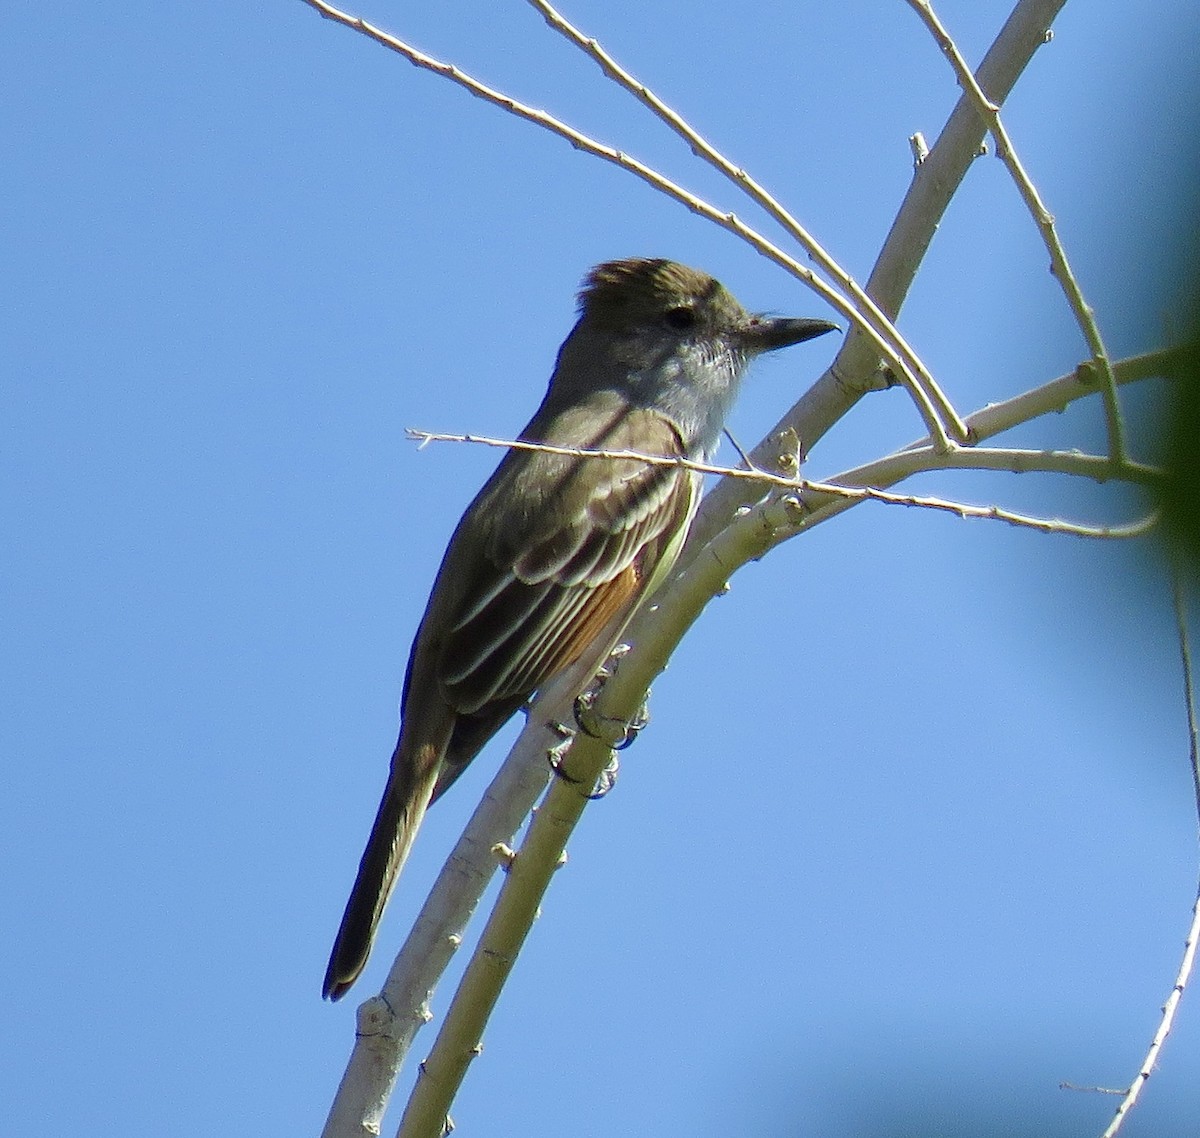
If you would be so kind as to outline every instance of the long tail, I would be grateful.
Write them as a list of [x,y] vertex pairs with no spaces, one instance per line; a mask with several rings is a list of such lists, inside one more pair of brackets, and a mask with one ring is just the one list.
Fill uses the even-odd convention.
[[366,964],[379,920],[422,821],[433,792],[441,762],[441,748],[425,745],[407,762],[402,754],[403,739],[393,756],[392,767],[331,954],[323,985],[323,996],[335,1001],[341,998],[356,980]]

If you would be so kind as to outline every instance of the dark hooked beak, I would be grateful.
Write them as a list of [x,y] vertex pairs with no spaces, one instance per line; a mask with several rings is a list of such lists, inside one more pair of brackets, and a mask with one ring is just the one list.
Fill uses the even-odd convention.
[[822,320],[798,318],[772,318],[756,316],[751,318],[743,333],[743,344],[748,351],[755,353],[770,351],[800,343],[832,331],[839,330],[838,325]]

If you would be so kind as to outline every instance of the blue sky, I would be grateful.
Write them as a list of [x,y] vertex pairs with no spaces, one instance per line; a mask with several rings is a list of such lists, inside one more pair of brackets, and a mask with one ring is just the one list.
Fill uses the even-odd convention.
[[[539,400],[584,270],[617,255],[668,256],[711,270],[751,308],[825,317],[821,302],[735,240],[633,181],[329,23],[297,1],[278,5],[17,5],[0,46],[4,201],[0,287],[0,518],[4,526],[0,751],[4,758],[0,1084],[6,1133],[317,1133],[352,1040],[354,998],[332,1008],[318,999],[325,959],[387,769],[404,661],[446,538],[496,454],[405,442],[403,428],[512,434]],[[1165,580],[1148,552],[869,505],[775,551],[711,606],[654,689],[653,725],[624,757],[620,787],[584,817],[454,1112],[462,1133],[502,1135],[1098,1134],[1116,1104],[1057,1084],[1125,1085],[1135,1073],[1174,975],[1196,883],[1196,829],[1178,665]],[[846,267],[864,279],[910,177],[909,134],[935,137],[958,94],[946,65],[904,3],[647,4],[630,13],[579,0],[570,15],[784,201]],[[1174,319],[1167,257],[1180,240],[1178,163],[1194,140],[1196,11],[1181,0],[1141,7],[1104,0],[1069,7],[1012,98],[1005,118],[1056,219],[1115,357],[1164,345]],[[1083,353],[1035,233],[998,162],[980,159],[942,225],[900,324],[964,412],[1070,371]],[[368,18],[642,158],[746,217],[751,209],[524,6],[463,4],[362,8]],[[500,756],[494,745],[428,818],[359,993],[369,994]],[[1200,1024],[1192,993],[1127,1135],[1191,1134],[1200,1104]],[[1131,516],[1123,494],[1031,476],[924,478],[913,489],[1080,518]],[[818,478],[893,449],[921,432],[902,392],[868,398],[814,450],[808,472]],[[829,362],[828,337],[759,364],[731,424],[748,446]],[[976,62],[1007,14],[1007,3],[956,0],[940,12]],[[1103,434],[1094,405],[1030,428],[1017,442],[1096,448]]]

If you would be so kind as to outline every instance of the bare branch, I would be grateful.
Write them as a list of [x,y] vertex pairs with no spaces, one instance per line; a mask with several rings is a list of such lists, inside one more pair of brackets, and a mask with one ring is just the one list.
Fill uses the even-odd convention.
[[952,66],[960,86],[971,100],[996,141],[997,155],[1009,171],[1041,235],[1051,259],[1051,269],[1065,295],[1092,355],[1092,361],[1101,377],[1111,459],[1118,464],[1126,459],[1123,419],[1117,394],[1116,383],[1095,317],[1070,266],[1055,226],[1053,216],[1046,207],[1021,162],[999,114],[999,106],[987,97],[928,0],[908,0],[909,5],[918,13]]
[[[869,278],[865,290],[894,321],[945,212],[979,150],[986,131],[968,96],[963,94],[931,149],[917,168]],[[789,433],[799,437],[808,452],[879,380],[879,356],[873,344],[855,327],[827,371],[777,423],[750,455],[757,466],[769,465],[778,438]],[[1046,42],[1049,27],[1066,0],[1019,0],[977,71],[978,82],[994,102],[1002,103],[1040,46]],[[706,497],[695,520],[682,558],[684,562],[717,533],[744,506],[750,504],[744,483],[732,480],[720,484]]]
[[943,422],[922,381],[914,375],[899,346],[880,333],[869,321],[868,316],[809,268],[787,254],[731,212],[723,211],[636,159],[569,126],[548,113],[522,103],[485,84],[454,65],[434,58],[362,19],[339,10],[323,0],[303,0],[323,16],[352,29],[404,57],[414,65],[433,72],[461,86],[475,96],[564,138],[575,148],[619,166],[706,219],[731,232],[813,290],[861,331],[888,363],[913,398],[929,432],[943,449],[953,445],[947,436]]
[[[1146,536],[1159,524],[1159,515],[1155,511],[1125,525],[1092,525],[1019,513],[995,506],[982,507],[934,497],[899,495],[872,487],[852,488],[816,484],[813,492],[827,493],[850,500],[877,501],[887,504],[931,509],[950,513],[965,519],[993,520],[1042,533],[1100,539],[1132,539]],[[800,525],[783,536],[790,537],[808,527],[807,506],[801,501],[795,500]],[[827,512],[813,511],[811,517],[818,521],[826,521],[831,515]]]
[[[512,835],[546,783],[547,724],[569,719],[569,698],[563,695],[579,678],[571,676],[537,699],[525,728],[456,846],[384,987],[388,1005],[401,1016],[393,1026],[373,1024],[385,1047],[393,1047],[391,1072],[373,1068],[373,1077],[388,1086],[422,1019],[425,997],[432,989],[494,867],[491,845]],[[810,501],[798,502],[795,490],[827,494],[846,508],[865,500],[943,510],[1057,533],[1110,538],[1139,536],[1154,523],[1149,517],[1123,527],[1090,527],[936,499],[892,494],[879,488],[814,482],[754,471],[690,464],[703,471],[770,484],[785,492],[760,513],[751,511],[704,549],[701,556],[656,597],[654,608],[638,613],[624,637],[638,649],[622,660],[616,676],[636,688],[654,677],[691,623],[736,567],[801,528],[809,528],[819,521]],[[463,1007],[476,1010],[456,1012],[455,1025],[439,1058],[436,1079],[423,1087],[411,1127],[439,1118],[449,1102],[440,1095],[458,1084],[470,1056],[461,1046],[481,1025],[478,1015],[490,1008],[492,971],[476,971]],[[1072,375],[1053,380],[1047,397],[1040,388],[997,408],[989,407],[966,420],[972,425],[986,416],[989,430],[998,430],[1061,407],[1095,391]],[[916,470],[924,462],[991,461],[992,455],[1037,457],[1038,452],[1008,452],[979,448],[940,455],[929,446],[898,453],[893,459]],[[1175,356],[1161,352],[1117,365],[1123,381],[1131,382],[1162,373]],[[610,717],[631,716],[636,707],[631,697],[612,695],[606,683],[602,713]],[[1058,458],[1080,460],[1090,478],[1113,467],[1106,457],[1061,454]],[[347,1072],[375,1060],[374,1040],[360,1038]],[[510,875],[548,872],[523,846]],[[486,944],[490,953],[512,935],[507,909]],[[459,435],[449,440],[553,450],[537,444]],[[562,820],[572,813],[569,799],[559,801],[552,812],[564,843],[571,824]],[[679,460],[617,452],[584,452],[601,459],[638,457],[647,462],[676,465]],[[1153,468],[1121,468],[1121,478],[1153,480]],[[410,433],[423,443],[444,437],[423,432]],[[359,1130],[326,1130],[326,1135],[359,1134]],[[579,777],[590,787],[589,767]],[[538,847],[547,839],[539,832]]]
[[[1044,414],[1060,412],[1077,399],[1096,392],[1095,374],[1090,365],[1081,365],[1075,371],[1002,402],[988,405],[968,417],[967,423],[974,436],[983,440]],[[1126,358],[1113,364],[1114,379],[1120,385],[1151,378],[1173,377],[1196,349],[1194,345],[1183,345]],[[931,440],[927,438],[911,445],[918,447],[931,445]]]
[[[305,0],[311,7],[498,106],[565,138],[572,146],[617,165],[738,236],[811,287],[856,324],[831,369],[780,426],[799,424],[791,433],[808,448],[868,390],[879,385],[880,354],[904,376],[916,357],[902,339],[883,334],[872,313],[895,317],[939,219],[978,148],[984,129],[968,96],[963,97],[935,146],[918,166],[912,184],[867,287],[875,307],[850,305],[835,289],[729,212],[725,214],[640,162],[577,131],[545,113],[519,103],[450,65],[434,59],[319,0]],[[815,524],[808,495],[826,494],[845,508],[864,500],[948,510],[1049,530],[1093,536],[1123,536],[1147,525],[1146,519],[1127,527],[1083,527],[936,499],[901,496],[875,486],[838,485],[715,467],[710,472],[732,475],[721,487],[722,498],[709,497],[713,512],[694,526],[694,554],[654,607],[639,614],[626,635],[636,646],[602,694],[604,715],[632,716],[648,684],[711,595],[720,589],[732,566],[761,553],[781,535],[797,526]],[[562,692],[551,692],[539,701],[513,755],[492,787],[502,784],[507,772],[522,764],[535,772],[515,797],[528,796],[519,812],[511,800],[505,818],[519,821],[497,823],[494,816],[478,830],[475,819],[452,856],[430,900],[457,891],[454,914],[447,925],[427,904],[381,999],[371,1000],[360,1009],[360,1031],[377,1033],[377,1049],[360,1037],[361,1060],[372,1067],[354,1090],[359,1105],[374,1098],[380,1113],[358,1112],[358,1129],[332,1129],[333,1113],[325,1134],[364,1134],[375,1131],[399,1063],[425,1013],[425,1002],[455,945],[478,895],[466,896],[495,869],[489,851],[498,834],[511,835],[538,791],[528,787],[545,784],[546,723],[562,711],[545,711]],[[965,453],[948,447],[934,395],[910,387],[931,437],[889,458],[897,478],[907,476],[899,471],[960,465],[999,469],[1048,469],[1095,478],[1116,477],[1135,482],[1153,481],[1153,469],[1122,464],[1119,472],[1105,456],[993,449]],[[412,1132],[437,1133],[450,1098],[441,1097],[465,1069],[504,976],[473,963],[473,975],[498,977],[481,988],[468,985],[450,1013],[455,1027],[447,1037],[450,1052],[435,1049],[436,1077],[419,1082],[417,1095],[429,1094],[417,1111],[426,1129]],[[562,806],[563,783],[556,783],[534,822],[524,847],[515,859],[499,904],[529,915],[557,863],[554,843],[567,836],[584,804]],[[979,69],[980,85],[998,102],[1003,99],[1044,37],[1046,27],[1065,0],[1021,0]],[[1045,386],[1056,390],[1048,397],[1041,388],[1006,404],[1009,425],[1041,413],[1044,402],[1061,399],[1061,406],[1095,390],[1095,382],[1078,374]],[[492,921],[484,935],[487,953],[503,952],[525,934],[496,912],[500,940],[492,938]],[[803,240],[766,202],[778,204],[741,171],[731,166],[731,178],[799,239]],[[987,408],[967,421],[991,431],[1004,429],[996,408]],[[769,462],[782,430],[778,427],[754,452],[756,462]],[[592,745],[579,743],[569,753],[573,771],[583,772],[594,759],[581,754]],[[760,504],[721,533],[719,520],[734,517],[738,500]],[[763,503],[761,487],[747,488],[747,481],[769,482],[777,493]],[[643,103],[656,97],[629,77]],[[396,1028],[395,1012],[409,1016],[402,1031]],[[513,881],[529,871],[536,877],[514,886]],[[487,868],[463,870],[478,857]],[[348,1101],[344,1118],[351,1119],[357,1104]],[[430,944],[438,947],[431,960],[422,953]],[[502,440],[473,440],[501,446]],[[663,105],[660,116],[675,114]],[[836,264],[830,273],[841,283]],[[692,129],[677,115],[684,132]],[[360,1060],[359,1046],[350,1066]],[[393,987],[397,971],[405,974]],[[550,837],[543,826],[558,830]],[[476,817],[490,804],[486,798]]]
[[588,801],[588,794],[611,752],[600,740],[580,735],[573,750],[571,776],[555,779],[537,811],[518,853],[510,861],[501,891],[446,1016],[402,1118],[396,1138],[438,1138],[470,1062],[479,1053],[481,1034],[534,920],[552,876],[562,862],[564,846]]
[[[1163,1006],[1159,1024],[1137,1074],[1117,1108],[1113,1119],[1100,1138],[1115,1138],[1157,1064],[1159,1054],[1171,1029],[1182,996],[1193,970],[1197,943],[1200,938],[1200,891],[1192,908],[1192,920],[1185,940],[1183,956],[1171,991]],[[1200,816],[1200,728],[1197,721],[1194,677],[1182,576],[1176,567],[1172,580],[1176,624],[1179,643],[1189,740],[1189,755],[1198,812]]]
[[[432,442],[465,443],[610,461],[636,460],[647,465],[679,467],[703,473],[756,482],[771,487],[845,499],[850,504],[870,500],[887,504],[936,509],[963,517],[1001,521],[1045,532],[1104,538],[1143,536],[1158,521],[1154,513],[1128,526],[1090,525],[1024,515],[996,506],[975,506],[933,496],[898,495],[860,482],[853,474],[839,476],[839,480],[826,482],[775,474],[757,469],[737,469],[671,456],[658,456],[635,451],[576,448],[474,435],[420,431],[408,428],[405,435],[423,445]],[[1102,481],[1115,480],[1157,485],[1162,475],[1156,468],[1133,464],[1115,465],[1106,456],[1081,454],[1075,451],[1038,451],[1002,448],[978,448],[940,452],[933,448],[910,448],[872,464],[872,468],[889,471],[889,483],[916,473],[945,469],[1059,473]],[[907,473],[896,474],[896,463],[901,464]],[[826,521],[829,514],[812,515]]]
[[[1057,473],[1089,478],[1101,482],[1115,480],[1155,486],[1163,479],[1160,469],[1144,464],[1114,465],[1107,456],[1086,454],[1078,451],[1030,450],[1015,448],[981,448],[945,453],[932,448],[912,446],[876,462],[881,464],[918,459],[907,471],[914,473],[943,469]],[[662,456],[637,451],[564,447],[551,444],[462,433],[444,433],[405,428],[405,435],[422,447],[431,442],[466,443],[504,449],[616,461],[636,461],[653,466],[668,466],[787,489],[814,490],[860,498],[863,487],[776,474],[760,469],[735,468],[674,456]]]
[[1171,1030],[1181,997],[1189,981],[1194,964],[1197,942],[1200,938],[1200,895],[1198,895],[1192,909],[1192,919],[1185,942],[1183,957],[1172,989],[1162,1008],[1162,1016],[1149,1048],[1136,1077],[1118,1106],[1112,1121],[1102,1134],[1101,1138],[1115,1138],[1153,1071],[1164,1043]]
[[550,25],[592,58],[606,75],[636,98],[688,144],[694,154],[710,164],[774,218],[805,250],[827,275],[834,280],[857,305],[867,322],[884,339],[893,344],[912,376],[957,441],[968,441],[966,429],[954,408],[920,358],[887,317],[856,281],[815,239],[788,210],[744,169],[737,166],[722,154],[678,113],[659,98],[652,90],[626,70],[593,38],[587,37],[544,0],[530,0]]

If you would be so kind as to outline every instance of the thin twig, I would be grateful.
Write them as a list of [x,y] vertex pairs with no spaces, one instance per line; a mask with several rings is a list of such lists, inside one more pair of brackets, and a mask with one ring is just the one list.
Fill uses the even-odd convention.
[[1173,587],[1174,609],[1179,642],[1189,737],[1189,752],[1198,820],[1200,820],[1200,726],[1197,721],[1194,678],[1182,572],[1177,564],[1173,569]]
[[[978,154],[986,129],[966,93],[962,94],[907,189],[867,281],[866,290],[892,320],[896,319],[945,212]],[[857,327],[851,329],[831,365],[765,436],[750,454],[759,465],[771,466],[780,438],[797,436],[805,452],[811,452],[823,437],[874,385],[879,357],[874,346]],[[979,81],[992,99],[1002,103],[1047,37],[1048,29],[1067,0],[1018,0],[978,68]],[[705,496],[679,560],[683,565],[750,502],[742,492],[746,484],[732,480],[721,483]],[[968,420],[969,429],[981,413]]]
[[[758,469],[733,468],[672,456],[659,456],[636,451],[579,448],[467,434],[427,432],[408,428],[405,435],[423,446],[430,442],[452,442],[610,461],[639,461],[647,465],[677,467],[723,477],[743,479],[786,490],[837,497],[853,502],[871,500],[886,504],[933,509],[966,518],[995,520],[1044,532],[1096,538],[1128,538],[1142,536],[1156,524],[1158,515],[1153,513],[1125,526],[1087,525],[1017,513],[997,506],[975,506],[933,496],[898,494],[868,485],[856,485],[848,475],[846,481],[826,482],[781,475]],[[931,448],[925,451],[910,449],[893,456],[910,465],[912,474],[937,469],[980,469],[993,471],[1061,473],[1104,481],[1111,478],[1144,484],[1157,482],[1160,474],[1154,467],[1132,464],[1115,467],[1107,457],[1074,452],[981,448],[940,453]]]
[[978,112],[996,141],[997,155],[1009,171],[1037,227],[1050,256],[1052,273],[1059,282],[1090,351],[1093,364],[1101,377],[1110,457],[1114,463],[1122,463],[1127,457],[1123,420],[1114,377],[1105,346],[1094,315],[1071,268],[1056,229],[1053,216],[1046,207],[1021,162],[999,114],[999,106],[988,99],[953,40],[934,11],[929,0],[906,0],[928,28],[952,66],[960,86],[973,101]]
[[[1042,533],[1108,540],[1124,540],[1144,537],[1159,524],[1159,514],[1153,511],[1134,521],[1123,525],[1091,525],[1018,513],[997,506],[981,507],[935,497],[899,495],[873,487],[855,489],[825,484],[813,484],[813,492],[828,493],[851,500],[876,501],[886,504],[922,508],[951,513],[963,519],[993,520]],[[797,503],[803,516],[806,511],[803,503]]]
[[959,442],[967,442],[967,431],[957,412],[921,359],[888,318],[857,282],[815,239],[788,210],[744,169],[734,164],[649,88],[619,64],[596,40],[585,35],[545,0],[530,0],[552,28],[564,36],[592,58],[606,75],[636,98],[688,144],[692,152],[715,168],[768,213],[802,246],[819,267],[851,297],[872,327],[884,338],[892,342],[933,405],[937,408],[952,436]]
[[[1006,400],[991,404],[967,416],[967,424],[974,437],[983,440],[1045,414],[1063,411],[1075,400],[1096,393],[1095,371],[1086,364],[1067,374]],[[1153,378],[1169,378],[1178,374],[1178,370],[1197,350],[1197,345],[1182,345],[1128,357],[1113,364],[1113,373],[1118,384],[1123,385]],[[911,444],[914,448],[932,446],[928,437]]]
[[[982,470],[1018,473],[1057,473],[1089,478],[1099,482],[1115,480],[1144,485],[1158,485],[1163,473],[1156,467],[1132,462],[1115,467],[1108,457],[1074,451],[1034,450],[1015,448],[975,448],[943,454],[932,448],[911,447],[875,462],[881,463],[917,459],[908,472],[921,473],[939,469]],[[422,448],[430,442],[462,443],[574,457],[622,461],[636,460],[647,465],[676,467],[711,475],[745,480],[790,490],[808,490],[859,497],[870,488],[852,484],[845,475],[827,483],[758,469],[735,468],[676,456],[655,455],[633,450],[594,449],[462,433],[433,432],[406,427],[404,435]]]
[[734,234],[809,287],[863,332],[893,369],[913,399],[926,426],[941,450],[954,446],[947,434],[940,414],[895,344],[878,332],[859,309],[823,279],[730,212],[724,212],[638,160],[571,127],[546,112],[520,102],[479,81],[461,69],[422,52],[359,17],[348,14],[322,0],[302,0],[325,17],[355,31],[404,57],[413,65],[431,71],[459,85],[477,97],[560,136],[577,149],[617,165],[696,213]]
[[[1182,995],[1189,981],[1194,964],[1197,943],[1200,938],[1200,891],[1192,909],[1192,919],[1185,941],[1183,957],[1171,991],[1164,1004],[1158,1027],[1136,1077],[1126,1092],[1102,1138],[1114,1138],[1137,1101],[1141,1092],[1156,1066],[1160,1052],[1171,1030]],[[1197,799],[1197,810],[1200,817],[1200,734],[1198,730],[1194,680],[1184,593],[1181,574],[1176,570],[1173,574],[1174,609],[1179,643],[1188,728],[1190,762]]]

